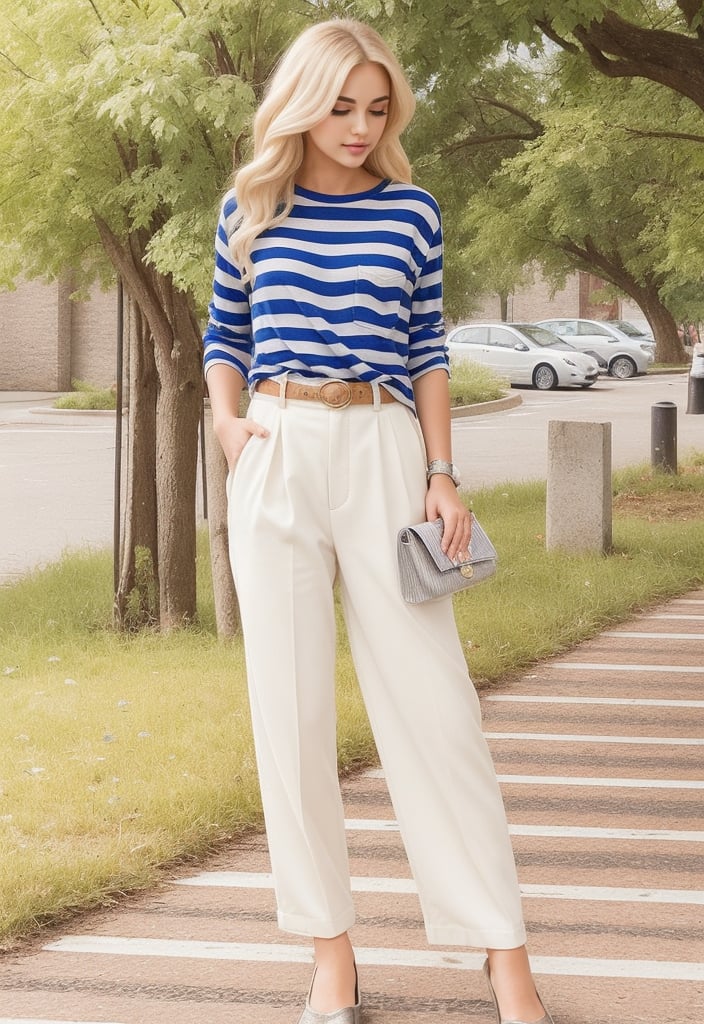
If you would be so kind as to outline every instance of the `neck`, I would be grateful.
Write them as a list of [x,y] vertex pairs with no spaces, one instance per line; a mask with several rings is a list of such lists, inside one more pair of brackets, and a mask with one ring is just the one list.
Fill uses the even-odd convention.
[[296,176],[296,184],[307,190],[329,195],[347,195],[365,191],[372,188],[379,183],[380,179],[363,168],[348,169],[337,166],[331,168],[307,167],[304,162]]

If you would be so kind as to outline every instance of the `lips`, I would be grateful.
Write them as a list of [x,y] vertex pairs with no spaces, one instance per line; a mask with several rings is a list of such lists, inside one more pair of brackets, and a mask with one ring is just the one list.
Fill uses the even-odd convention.
[[353,152],[356,153],[362,152],[368,148],[368,144],[344,144],[344,147]]

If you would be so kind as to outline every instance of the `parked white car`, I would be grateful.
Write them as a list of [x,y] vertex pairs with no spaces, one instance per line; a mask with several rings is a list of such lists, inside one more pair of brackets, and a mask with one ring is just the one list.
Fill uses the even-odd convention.
[[570,385],[591,387],[598,379],[598,366],[595,359],[577,351],[548,330],[531,324],[482,323],[456,327],[447,336],[447,346],[451,357],[468,360],[489,367],[512,384],[531,385],[541,390]]
[[540,325],[557,334],[578,350],[585,353],[594,353],[602,357],[607,361],[609,374],[620,379],[626,379],[646,372],[655,359],[655,341],[631,338],[610,322],[584,319],[555,318],[539,321]]

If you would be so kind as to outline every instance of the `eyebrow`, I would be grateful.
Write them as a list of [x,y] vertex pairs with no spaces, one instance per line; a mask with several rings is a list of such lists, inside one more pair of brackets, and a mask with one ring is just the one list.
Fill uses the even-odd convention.
[[[356,99],[343,96],[338,96],[338,102],[344,102],[356,105]],[[379,97],[372,100],[369,105],[371,105],[385,101],[390,99],[390,95],[386,95]]]

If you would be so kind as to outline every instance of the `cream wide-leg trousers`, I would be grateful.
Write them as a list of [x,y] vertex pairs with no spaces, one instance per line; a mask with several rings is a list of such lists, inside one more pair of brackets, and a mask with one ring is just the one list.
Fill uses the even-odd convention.
[[286,400],[255,394],[248,414],[271,431],[266,439],[251,437],[228,480],[230,555],[241,609],[256,752],[280,925],[284,931],[326,938],[345,932],[355,921],[336,757],[334,580],[337,576],[355,667],[419,895],[429,943],[514,949],[525,941],[517,878],[502,800],[488,748],[482,734],[478,700],[467,671],[449,599],[418,606],[407,605],[400,596],[396,556],[396,535],[403,526],[424,520],[425,454],[419,427],[411,411],[398,402],[333,410],[318,402]]

